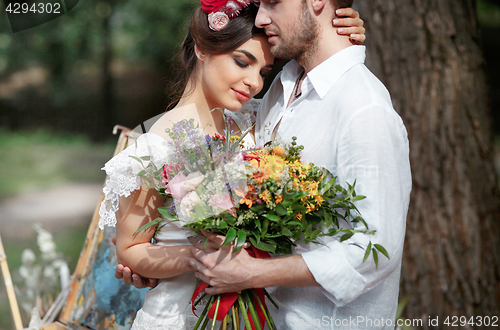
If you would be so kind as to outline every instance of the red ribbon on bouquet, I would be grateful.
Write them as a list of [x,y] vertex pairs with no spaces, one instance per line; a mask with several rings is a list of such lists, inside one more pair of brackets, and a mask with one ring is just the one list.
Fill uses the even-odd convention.
[[[216,316],[216,320],[222,321],[229,312],[229,311],[239,296],[239,293],[235,292],[221,294],[218,312]],[[250,256],[256,258],[270,258],[270,254],[268,252],[260,250],[252,246],[246,249]],[[195,290],[192,297],[192,310],[194,315],[198,317],[195,312],[195,308],[194,304],[197,296],[210,285],[204,282],[203,281]],[[265,294],[263,288],[253,289],[263,306],[265,306]],[[256,311],[261,325],[263,328],[265,321],[265,317],[260,307],[255,309]],[[208,312],[207,317],[213,320],[215,312],[216,306],[214,302]],[[249,316],[250,323],[252,327],[252,330],[255,330],[252,318]],[[255,305],[258,306],[258,301],[252,296]],[[247,313],[250,316],[249,310]]]

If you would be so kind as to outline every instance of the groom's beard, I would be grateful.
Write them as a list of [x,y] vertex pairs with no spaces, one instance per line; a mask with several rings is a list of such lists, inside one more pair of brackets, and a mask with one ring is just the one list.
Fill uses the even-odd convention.
[[305,63],[309,58],[315,54],[318,46],[318,39],[320,26],[316,23],[307,9],[306,3],[304,1],[301,13],[297,18],[296,24],[292,24],[294,28],[288,29],[285,34],[280,28],[276,27],[277,31],[274,31],[272,26],[268,29],[279,35],[279,42],[275,45],[271,45],[271,51],[275,57],[287,60],[292,59],[296,59],[298,63]]

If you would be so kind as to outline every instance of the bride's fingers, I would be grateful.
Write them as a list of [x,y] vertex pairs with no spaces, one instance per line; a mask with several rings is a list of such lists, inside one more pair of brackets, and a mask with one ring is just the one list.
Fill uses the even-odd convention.
[[122,279],[123,277],[123,270],[124,266],[122,264],[118,264],[115,270],[115,278],[118,279]]
[[149,280],[148,287],[155,288],[158,284],[158,280],[156,279],[152,279],[150,278]]
[[364,32],[364,21],[360,18],[335,18],[332,22],[334,27],[341,27],[358,28],[360,32],[361,31]]
[[350,17],[355,18],[359,18],[359,12],[351,8],[340,8],[342,9],[337,9],[335,13],[336,13],[337,16]]
[[362,35],[365,33],[365,29],[361,27],[347,27],[349,28],[344,27],[343,28],[339,28],[337,29],[337,33],[340,35],[344,35],[348,36],[356,34]]
[[362,34],[352,34],[351,36],[350,34],[350,39],[353,44],[357,45],[361,45],[365,42],[366,38],[366,35]]
[[142,277],[136,274],[132,274],[132,278],[134,287],[141,289],[147,287],[146,282]]

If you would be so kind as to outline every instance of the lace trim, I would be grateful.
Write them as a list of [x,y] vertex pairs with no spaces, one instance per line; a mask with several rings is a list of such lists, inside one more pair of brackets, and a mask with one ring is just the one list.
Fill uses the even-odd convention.
[[[119,196],[128,197],[132,191],[137,190],[141,188],[141,178],[136,175],[140,172],[151,162],[159,167],[168,162],[171,149],[163,138],[151,133],[147,133],[140,136],[134,145],[130,146],[107,162],[103,168],[108,176],[106,183],[103,190],[105,196],[99,211],[100,218],[99,225],[100,229],[104,229],[104,226],[116,226],[116,213],[119,208]],[[142,163],[130,156],[139,157],[149,156],[150,160]]]
[[178,315],[178,317],[174,317],[166,319],[159,319],[151,316],[145,313],[141,310],[139,310],[135,319],[132,325],[131,330],[187,330],[185,318],[183,315]]

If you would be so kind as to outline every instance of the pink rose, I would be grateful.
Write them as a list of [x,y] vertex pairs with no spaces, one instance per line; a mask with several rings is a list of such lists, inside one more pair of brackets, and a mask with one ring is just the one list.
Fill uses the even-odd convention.
[[215,206],[223,210],[228,210],[233,216],[237,216],[234,210],[235,205],[231,198],[230,194],[227,192],[221,192],[216,194],[211,197],[209,203],[211,206]]
[[223,12],[216,12],[214,13],[210,13],[208,16],[209,27],[213,30],[215,31],[219,31],[226,27],[229,22],[229,18],[227,14]]
[[179,200],[183,198],[187,193],[187,192],[183,187],[183,183],[186,179],[187,178],[184,174],[180,173],[171,179],[168,184],[165,190],[171,194],[172,194],[173,198]]

